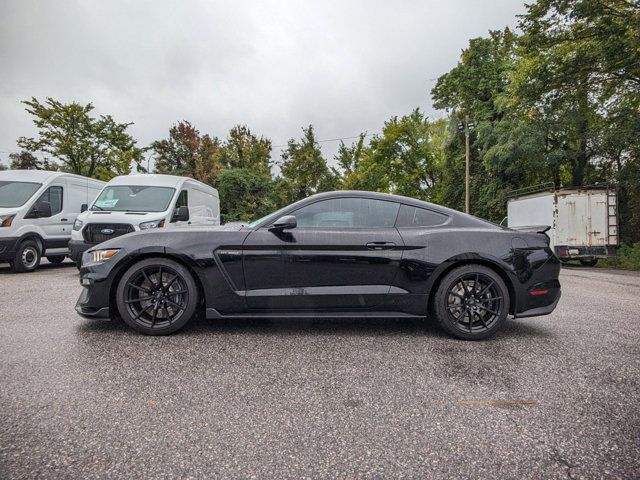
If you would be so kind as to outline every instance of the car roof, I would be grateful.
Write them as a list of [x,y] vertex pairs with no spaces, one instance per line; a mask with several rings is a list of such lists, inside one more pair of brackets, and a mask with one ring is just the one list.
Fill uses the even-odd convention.
[[335,191],[319,193],[308,197],[308,200],[314,199],[333,198],[348,197],[369,198],[396,202],[413,206],[430,209],[450,215],[466,215],[459,211],[421,200],[399,195],[379,192],[352,190],[345,190],[343,191]]
[[216,189],[210,186],[189,177],[160,174],[133,174],[114,177],[107,183],[110,185],[134,185],[168,187],[178,188],[186,181],[190,181],[204,188],[216,191]]
[[91,178],[65,172],[40,170],[6,170],[4,171],[0,171],[0,180],[32,182],[43,183],[53,178],[62,176],[66,177],[70,177],[78,179],[90,180],[96,182],[105,183],[105,182]]

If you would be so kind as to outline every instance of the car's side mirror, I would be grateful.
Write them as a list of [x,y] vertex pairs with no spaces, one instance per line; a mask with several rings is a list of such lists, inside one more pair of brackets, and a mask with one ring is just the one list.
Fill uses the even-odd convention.
[[173,222],[183,221],[181,222],[188,221],[190,218],[189,206],[182,206],[178,208],[178,209],[175,213],[172,219]]
[[297,218],[293,215],[286,215],[280,218],[268,229],[273,230],[277,230],[281,231],[287,229],[292,229],[297,227]]
[[34,212],[34,216],[37,218],[47,218],[52,216],[52,213],[51,204],[47,202],[40,202],[35,205]]
[[82,204],[80,208],[80,213],[82,213],[88,210],[88,205],[85,203],[86,204]]

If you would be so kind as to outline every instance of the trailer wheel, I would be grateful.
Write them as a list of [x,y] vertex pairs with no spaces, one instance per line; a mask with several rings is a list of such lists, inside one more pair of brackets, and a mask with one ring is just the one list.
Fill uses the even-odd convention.
[[599,258],[593,257],[590,258],[580,258],[579,261],[583,266],[594,267],[597,263]]

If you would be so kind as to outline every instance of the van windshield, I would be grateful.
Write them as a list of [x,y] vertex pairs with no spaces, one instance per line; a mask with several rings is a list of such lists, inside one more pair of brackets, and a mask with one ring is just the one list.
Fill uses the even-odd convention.
[[0,207],[19,207],[25,204],[43,184],[38,183],[10,181],[0,181]]
[[94,211],[148,212],[161,212],[166,211],[175,192],[174,188],[167,187],[147,186],[129,186],[120,185],[105,187],[93,204],[90,210]]

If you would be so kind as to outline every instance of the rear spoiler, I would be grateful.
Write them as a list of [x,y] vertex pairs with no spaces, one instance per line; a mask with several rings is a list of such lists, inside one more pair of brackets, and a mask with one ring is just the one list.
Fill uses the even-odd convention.
[[543,234],[548,231],[551,227],[547,225],[534,225],[530,226],[520,226],[508,227],[514,230],[526,233],[532,233]]

